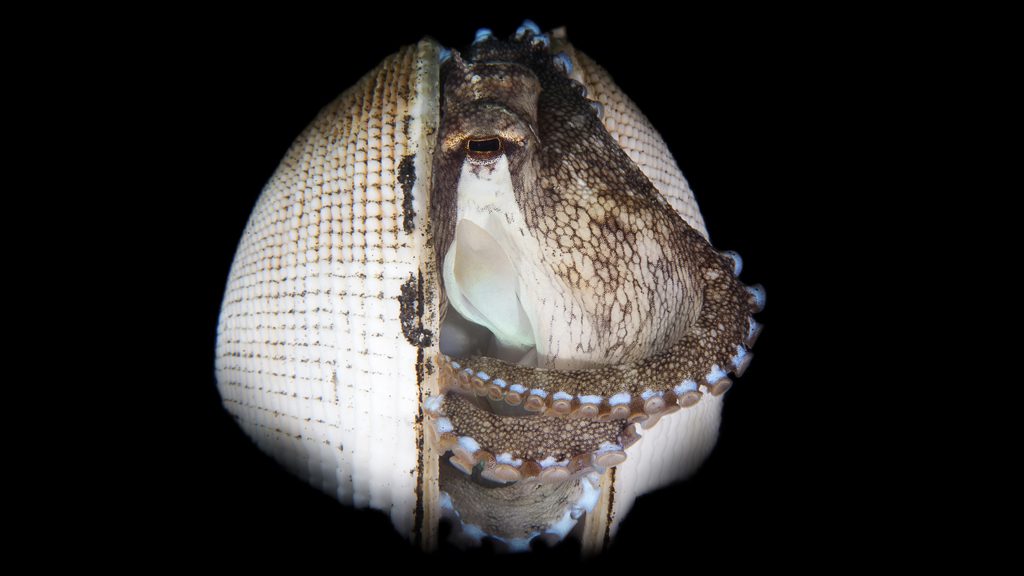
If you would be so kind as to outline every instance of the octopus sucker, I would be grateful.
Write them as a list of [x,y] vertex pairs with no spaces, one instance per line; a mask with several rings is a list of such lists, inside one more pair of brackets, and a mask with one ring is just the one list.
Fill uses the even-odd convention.
[[487,541],[508,552],[527,551],[538,541],[558,542],[578,523],[584,550],[595,553],[608,543],[637,496],[692,474],[714,446],[725,392],[748,370],[762,326],[752,317],[766,305],[766,290],[740,281],[744,263],[738,253],[713,248],[692,193],[660,135],[601,67],[569,43],[565,29],[543,30],[528,20],[507,38],[481,28],[464,49],[442,47],[430,38],[400,50],[326,108],[302,134],[268,183],[254,211],[232,265],[218,329],[216,377],[225,405],[246,432],[286,467],[346,503],[387,512],[395,528],[426,549],[436,548],[440,517],[454,525],[453,541],[470,547]]
[[732,385],[732,381],[727,377],[723,377],[715,381],[707,383],[706,387],[709,393],[714,396],[720,396],[726,392]]
[[621,436],[623,449],[627,449],[641,439],[641,435],[637,432],[635,424],[631,424],[623,429]]
[[753,358],[754,354],[749,352],[744,348],[740,348],[741,351],[733,361],[732,366],[733,373],[738,377],[742,377]]

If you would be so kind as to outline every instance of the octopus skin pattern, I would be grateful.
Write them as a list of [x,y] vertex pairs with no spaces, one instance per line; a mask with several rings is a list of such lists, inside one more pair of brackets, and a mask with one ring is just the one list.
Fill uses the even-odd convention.
[[637,496],[692,474],[716,442],[723,394],[748,367],[761,326],[751,316],[764,307],[764,289],[740,283],[741,258],[712,248],[695,200],[664,142],[603,69],[572,46],[561,28],[545,34],[528,20],[506,40],[483,28],[467,48],[453,51],[428,38],[393,55],[322,111],[297,140],[263,191],[239,245],[224,297],[218,329],[216,371],[223,403],[250,437],[289,470],[345,503],[385,511],[398,531],[425,549],[436,547],[440,520],[453,523],[452,542],[472,547],[487,538],[506,551],[526,551],[538,537],[553,543],[574,532],[589,554],[606,546]]

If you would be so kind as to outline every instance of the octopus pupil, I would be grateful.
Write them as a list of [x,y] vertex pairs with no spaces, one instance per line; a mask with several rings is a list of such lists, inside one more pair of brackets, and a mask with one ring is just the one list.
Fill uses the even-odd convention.
[[468,151],[472,154],[480,154],[489,155],[501,151],[501,142],[499,138],[487,138],[489,139],[475,140],[469,140],[467,147]]

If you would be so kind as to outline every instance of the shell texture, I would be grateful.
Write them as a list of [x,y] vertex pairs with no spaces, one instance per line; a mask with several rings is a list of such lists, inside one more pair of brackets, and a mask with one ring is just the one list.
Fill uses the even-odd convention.
[[243,429],[264,450],[292,472],[341,501],[385,511],[401,534],[413,534],[417,516],[421,464],[413,447],[422,442],[419,380],[423,381],[428,366],[422,351],[435,339],[429,311],[421,255],[426,225],[426,198],[415,175],[428,173],[436,104],[437,44],[423,42],[392,55],[324,110],[298,138],[263,191],[244,232],[228,280],[218,330],[216,373],[224,404]]

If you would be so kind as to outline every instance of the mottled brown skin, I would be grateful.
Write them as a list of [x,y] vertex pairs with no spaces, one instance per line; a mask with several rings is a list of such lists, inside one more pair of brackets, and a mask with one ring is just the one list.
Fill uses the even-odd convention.
[[[690,230],[607,132],[577,84],[555,68],[546,49],[513,42],[490,41],[471,48],[465,61],[456,55],[441,68],[444,96],[439,155],[435,164],[435,183],[431,204],[438,261],[443,261],[455,229],[455,190],[465,157],[465,139],[498,136],[504,141],[517,201],[534,236],[540,241],[550,275],[563,278],[577,300],[591,303],[585,314],[599,323],[592,346],[607,349],[608,362],[634,361],[664,350],[684,333],[696,317],[699,294],[687,265],[696,257]],[[649,306],[637,306],[637,295],[647,299]],[[614,309],[619,308],[621,319],[613,323]],[[649,246],[657,246],[661,254],[650,254]]]
[[[461,364],[513,383],[548,392],[549,405],[553,392],[562,391],[574,396],[595,395],[606,397],[622,392],[638,397],[646,391],[664,392],[688,379],[700,384],[708,384],[705,378],[714,364],[726,371],[735,370],[731,359],[737,354],[737,347],[745,342],[754,305],[751,295],[731,274],[732,261],[709,250],[692,256],[702,290],[699,294],[701,314],[683,335],[672,342],[667,350],[635,362],[581,370],[551,370],[520,366],[497,359],[479,356],[460,360]],[[706,243],[693,231],[694,239]]]
[[[549,275],[560,277],[576,302],[587,302],[585,312],[596,324],[592,339],[581,352],[604,351],[608,366],[577,370],[526,367],[483,356],[456,359],[460,364],[506,382],[545,392],[532,400],[490,388],[494,396],[543,414],[533,417],[537,422],[570,414],[578,419],[638,421],[692,404],[701,394],[695,390],[679,397],[671,389],[688,380],[715,394],[724,392],[729,379],[707,375],[743,368],[732,361],[748,338],[756,300],[733,274],[733,261],[715,250],[671,208],[641,171],[609,135],[579,85],[554,65],[548,49],[525,42],[488,41],[472,46],[463,57],[456,53],[442,68],[442,116],[430,209],[437,259],[441,263],[454,237],[456,221],[456,189],[466,156],[467,140],[499,137],[508,160],[516,200],[531,234],[539,241]],[[535,446],[525,444],[520,429],[492,415],[473,417],[484,409],[460,402],[455,435],[473,437],[494,454],[514,445],[518,454],[571,453],[584,449],[570,429],[560,441],[545,437]],[[561,391],[575,396],[569,411],[556,409],[553,393]],[[580,412],[580,396],[602,396],[601,407]],[[625,407],[615,408],[606,399],[623,391],[632,397]],[[644,405],[643,393],[656,393],[664,402]],[[475,393],[486,396],[487,390],[480,385]]]
[[579,480],[552,484],[546,484],[526,481],[497,489],[483,489],[469,477],[442,463],[440,470],[440,479],[460,515],[460,522],[481,527],[489,534],[502,536],[509,539],[525,538],[545,531],[561,517],[565,510],[575,502],[582,491]]
[[445,402],[444,412],[457,430],[468,431],[470,436],[494,454],[510,453],[514,458],[531,459],[539,462],[549,457],[559,461],[598,450],[602,443],[620,444],[620,434],[627,423],[623,420],[600,422],[591,420],[537,416],[516,417],[500,416],[474,405],[461,394],[449,394]]

